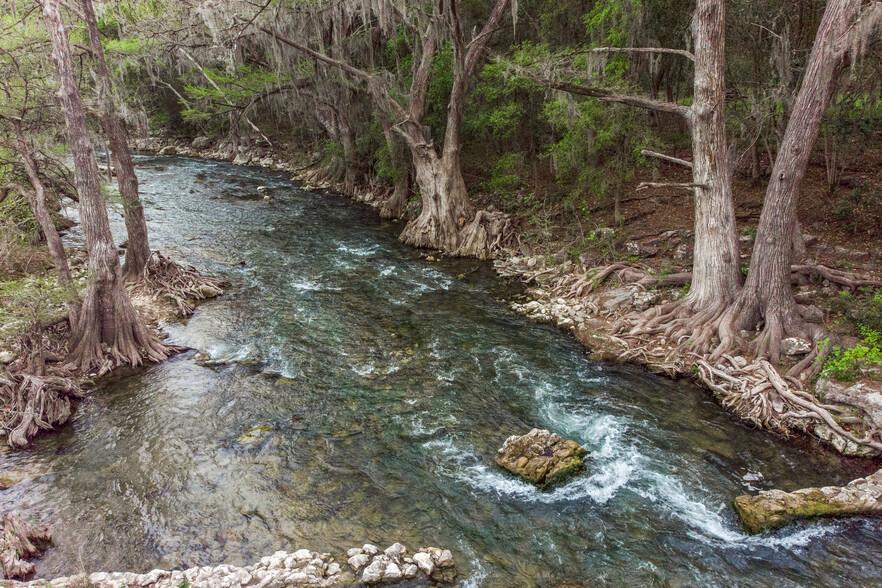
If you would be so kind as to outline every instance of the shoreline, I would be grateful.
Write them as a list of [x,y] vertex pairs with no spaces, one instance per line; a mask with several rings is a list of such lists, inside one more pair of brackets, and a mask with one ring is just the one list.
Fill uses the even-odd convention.
[[[545,256],[522,255],[521,251],[504,250],[504,256],[493,260],[495,270],[500,277],[519,280],[528,286],[527,293],[532,300],[523,304],[512,304],[512,309],[536,320],[551,323],[568,330],[598,359],[641,365],[652,372],[675,379],[688,378],[712,394],[723,409],[757,430],[786,437],[796,434],[805,435],[844,456],[867,458],[882,467],[882,444],[875,443],[873,447],[860,443],[858,437],[824,414],[807,419],[804,414],[790,418],[794,402],[798,404],[806,394],[818,401],[814,385],[796,387],[796,382],[783,380],[767,362],[750,363],[741,356],[728,357],[728,363],[711,366],[702,358],[682,357],[671,342],[657,336],[629,343],[626,337],[613,335],[612,328],[616,320],[629,313],[642,311],[678,297],[680,290],[648,288],[627,271],[637,264],[617,263],[596,274],[599,269],[568,261],[549,266]],[[354,194],[343,193],[344,186],[330,181],[320,164],[289,160],[271,150],[257,150],[253,153],[240,144],[234,156],[232,146],[220,147],[206,137],[196,138],[189,146],[182,140],[169,143],[153,137],[133,141],[137,152],[144,154],[186,156],[266,168],[289,173],[308,190],[332,190],[350,199],[378,209],[385,203],[384,195],[357,187]],[[849,389],[838,395],[851,410],[864,414],[864,428],[882,428],[882,411],[871,415],[875,399],[862,406],[865,399]],[[760,413],[742,391],[746,383],[771,389],[773,408]],[[606,276],[609,269],[619,269],[620,284],[613,284],[591,276]],[[817,385],[832,388],[830,382],[821,379]],[[790,359],[795,363],[803,356],[793,355]],[[881,384],[877,391],[882,404]]]

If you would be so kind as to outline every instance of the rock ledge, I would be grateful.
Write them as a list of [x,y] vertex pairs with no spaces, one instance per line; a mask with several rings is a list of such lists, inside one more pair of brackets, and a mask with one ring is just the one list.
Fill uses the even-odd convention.
[[745,495],[737,497],[733,503],[747,530],[753,534],[783,526],[795,520],[834,516],[882,515],[882,469],[865,478],[859,478],[842,487],[806,488],[789,493],[779,490],[762,491],[757,496]]

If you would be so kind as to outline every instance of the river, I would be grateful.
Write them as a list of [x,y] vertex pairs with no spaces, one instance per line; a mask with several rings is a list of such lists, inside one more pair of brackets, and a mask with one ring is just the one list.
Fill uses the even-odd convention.
[[[78,411],[73,422],[37,440],[29,450],[0,455],[0,468],[30,467],[37,477],[0,493],[3,507],[52,524],[55,545],[38,564],[38,576],[49,578],[85,570],[146,571],[222,563],[247,564],[280,549],[306,548],[337,553],[369,541],[384,547],[397,540],[410,547],[437,545],[452,549],[465,585],[491,587],[577,585],[733,586],[877,585],[882,574],[882,521],[867,519],[805,523],[753,538],[743,532],[730,501],[750,489],[841,483],[868,472],[869,465],[839,457],[805,440],[785,440],[743,427],[693,384],[653,376],[639,368],[595,362],[571,336],[551,326],[532,323],[507,307],[520,289],[497,278],[488,264],[472,260],[427,261],[395,239],[401,225],[378,220],[374,211],[338,196],[301,191],[282,173],[196,159],[138,156],[143,198],[154,247],[233,283],[225,297],[202,305],[189,321],[168,326],[171,341],[207,352],[222,364],[203,367],[186,352],[161,364],[119,372],[103,382]],[[542,493],[496,468],[492,457],[508,435],[525,433],[534,427],[549,428],[591,450],[586,473],[550,492]],[[111,213],[118,240],[124,231],[118,211]]]

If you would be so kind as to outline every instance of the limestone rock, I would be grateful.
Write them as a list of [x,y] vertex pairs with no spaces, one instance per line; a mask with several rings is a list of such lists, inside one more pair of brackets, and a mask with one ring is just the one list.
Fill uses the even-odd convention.
[[381,582],[383,580],[386,569],[386,562],[380,558],[375,558],[364,570],[362,574],[362,581],[366,584],[372,584]]
[[385,550],[384,553],[393,560],[398,561],[407,551],[404,545],[396,542]]
[[348,562],[351,568],[355,571],[359,571],[362,567],[366,566],[370,558],[368,555],[360,553],[360,554],[353,556],[349,558]]
[[855,382],[843,382],[822,378],[817,382],[815,390],[818,396],[828,403],[839,404],[856,407],[865,414],[865,418],[877,429],[882,429],[882,383],[870,380],[863,380]]
[[4,364],[4,365],[12,363],[16,358],[16,354],[10,351],[2,351],[0,354],[0,364]]
[[420,570],[430,577],[434,571],[435,565],[431,555],[425,552],[422,552],[414,554],[413,559]]
[[389,562],[385,569],[383,573],[383,581],[388,582],[393,582],[401,580],[403,576],[403,574],[399,566],[394,562]]
[[805,339],[794,337],[789,337],[781,340],[781,352],[788,356],[795,356],[804,355],[810,352],[812,348],[812,342]]
[[583,458],[589,453],[575,441],[565,440],[558,435],[547,430],[534,429],[524,436],[510,436],[496,455],[497,464],[541,488],[546,488],[584,469]]
[[354,548],[350,548],[347,552],[347,557],[349,558],[354,557],[363,553],[363,549],[356,547]]
[[795,520],[834,516],[882,515],[882,469],[865,478],[859,478],[842,487],[806,488],[789,493],[779,490],[762,491],[757,496],[743,495],[735,498],[735,507],[747,530],[753,534],[783,526]]
[[198,150],[203,150],[209,147],[211,141],[208,137],[204,136],[199,136],[194,139],[191,144],[191,148]]

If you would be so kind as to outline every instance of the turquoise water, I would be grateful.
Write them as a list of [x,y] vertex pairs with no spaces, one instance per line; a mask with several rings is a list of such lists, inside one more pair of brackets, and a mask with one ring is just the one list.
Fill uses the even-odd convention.
[[[380,222],[373,212],[340,197],[300,191],[283,174],[207,161],[172,157],[139,157],[140,177],[154,247],[233,282],[226,297],[204,304],[186,324],[170,324],[171,341],[210,353],[219,365],[199,366],[187,352],[164,363],[113,375],[81,407],[74,422],[38,440],[30,450],[0,456],[2,468],[31,465],[38,477],[0,493],[1,504],[52,524],[56,544],[38,564],[39,576],[50,577],[84,570],[146,570],[222,563],[245,564],[280,549],[307,548],[335,553],[365,542],[451,548],[465,585],[490,587],[575,585],[734,586],[877,585],[882,569],[882,522],[868,519],[800,524],[759,538],[744,535],[730,502],[748,489],[841,483],[874,469],[873,464],[844,460],[804,440],[783,440],[743,427],[692,384],[655,377],[638,368],[593,362],[569,334],[531,322],[507,308],[519,289],[496,278],[488,264],[470,260],[425,261],[395,239],[401,225]],[[545,427],[577,440],[592,452],[586,473],[546,494],[498,470],[492,457],[507,436]],[[117,235],[123,230],[118,213],[113,215]]]

